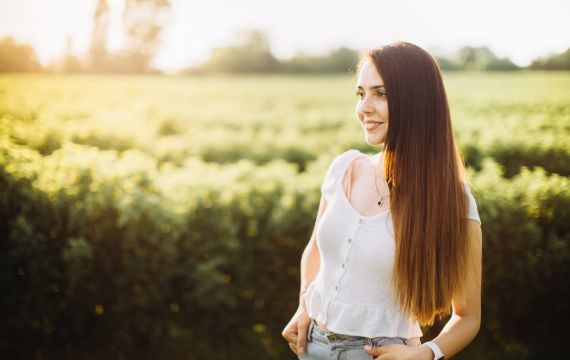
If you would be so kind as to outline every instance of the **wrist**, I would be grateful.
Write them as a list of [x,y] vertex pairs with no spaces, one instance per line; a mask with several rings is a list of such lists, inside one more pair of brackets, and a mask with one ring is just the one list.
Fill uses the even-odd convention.
[[417,359],[424,360],[433,360],[434,358],[434,354],[430,347],[423,345],[422,345],[418,347],[418,352]]
[[444,360],[444,355],[438,345],[438,344],[432,341],[427,341],[420,346],[428,348],[431,350],[432,354],[431,360]]

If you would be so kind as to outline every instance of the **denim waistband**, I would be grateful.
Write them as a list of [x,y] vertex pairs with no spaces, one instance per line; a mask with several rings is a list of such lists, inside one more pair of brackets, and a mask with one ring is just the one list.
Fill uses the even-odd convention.
[[331,331],[327,330],[320,329],[317,325],[316,321],[312,317],[308,331],[308,341],[312,341],[313,330],[318,332],[322,335],[326,337],[330,342],[344,341],[348,340],[349,341],[362,341],[369,345],[374,346],[372,338],[360,336],[341,334],[335,333]]
[[319,328],[315,320],[311,318],[310,326],[309,326],[307,339],[311,342],[314,333],[316,333],[319,337],[327,339],[330,343],[339,343],[359,345],[365,345],[378,346],[378,344],[389,343],[400,343],[412,346],[419,346],[421,343],[419,337],[408,339],[401,337],[390,337],[386,336],[374,337],[368,337],[362,336],[341,334],[333,332],[329,330],[324,330]]

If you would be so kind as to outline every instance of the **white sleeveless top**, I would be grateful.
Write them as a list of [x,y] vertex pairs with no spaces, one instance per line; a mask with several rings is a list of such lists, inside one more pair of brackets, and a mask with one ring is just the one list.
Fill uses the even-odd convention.
[[[365,216],[359,213],[348,200],[342,188],[342,180],[349,165],[357,156],[367,156],[354,148],[337,156],[330,164],[320,190],[327,201],[327,206],[317,226],[317,241],[320,253],[320,271],[305,293],[308,315],[332,332],[349,335],[371,337],[381,336],[410,338],[423,336],[419,323],[410,316],[400,312],[391,281],[395,252],[394,231],[389,209],[374,216]],[[467,217],[480,222],[475,201],[468,185],[465,183],[469,202],[469,213]]]

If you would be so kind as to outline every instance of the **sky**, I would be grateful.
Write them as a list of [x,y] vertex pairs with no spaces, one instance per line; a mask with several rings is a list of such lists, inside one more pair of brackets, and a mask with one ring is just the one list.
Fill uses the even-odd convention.
[[[341,46],[347,46],[359,50],[400,40],[410,42],[434,53],[446,54],[465,46],[488,46],[498,57],[508,57],[518,65],[525,66],[537,57],[566,50],[570,45],[570,0],[389,0],[170,0],[172,6],[167,25],[163,31],[160,52],[155,61],[155,66],[165,71],[182,69],[208,59],[212,48],[231,44],[237,32],[249,29],[263,30],[267,35],[274,55],[283,59],[293,56],[297,51],[316,55]],[[63,53],[69,36],[76,54],[84,54],[88,49],[93,25],[92,19],[97,0],[0,0],[0,38],[11,35],[17,42],[33,45],[42,64],[46,65]],[[108,0],[112,10],[112,22],[109,42],[111,50],[119,48],[124,40],[121,34],[121,16],[124,0]]]

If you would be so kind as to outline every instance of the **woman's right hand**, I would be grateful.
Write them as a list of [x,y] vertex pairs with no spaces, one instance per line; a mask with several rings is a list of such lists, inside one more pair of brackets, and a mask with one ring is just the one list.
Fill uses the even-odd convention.
[[311,319],[308,315],[304,307],[300,306],[297,311],[289,322],[285,327],[282,333],[282,335],[287,341],[291,349],[295,354],[300,355],[306,351],[307,334]]

